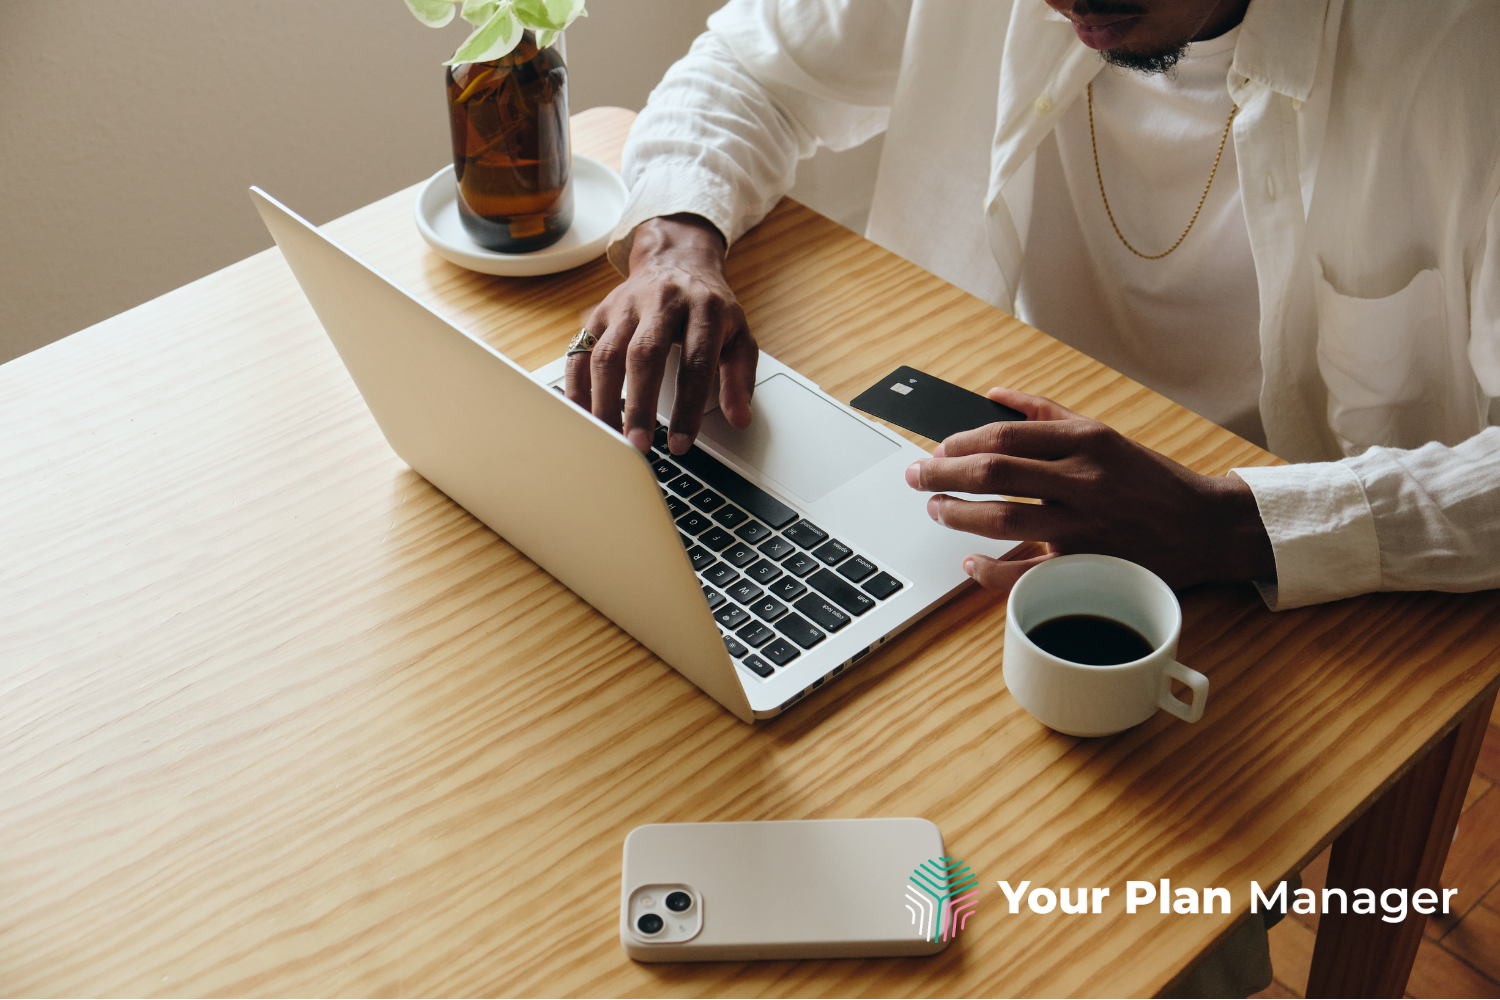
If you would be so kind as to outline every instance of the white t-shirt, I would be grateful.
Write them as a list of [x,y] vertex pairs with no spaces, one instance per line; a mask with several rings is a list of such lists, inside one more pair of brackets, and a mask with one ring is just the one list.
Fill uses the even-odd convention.
[[[1257,444],[1266,445],[1258,408],[1261,383],[1258,287],[1239,188],[1232,135],[1198,219],[1180,246],[1165,258],[1147,261],[1130,252],[1120,241],[1106,213],[1095,171],[1086,96],[1081,96],[1063,114],[1055,130],[1038,148],[1034,202],[1017,298],[1018,315],[1031,324]],[[1093,82],[1094,122],[1104,186],[1121,233],[1143,254],[1161,254],[1182,234],[1207,183],[1231,107],[1226,79],[1240,29],[1192,45],[1170,74],[1150,74],[1107,67]]]

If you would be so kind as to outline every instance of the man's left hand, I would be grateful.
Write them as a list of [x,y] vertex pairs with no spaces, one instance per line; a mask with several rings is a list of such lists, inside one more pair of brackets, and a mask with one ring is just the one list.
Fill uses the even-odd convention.
[[928,501],[928,514],[946,526],[992,538],[1046,542],[1050,553],[1029,560],[1003,561],[976,554],[965,559],[964,570],[985,587],[1008,593],[1021,574],[1035,564],[1065,553],[1099,553],[1125,558],[1149,568],[1175,588],[1210,581],[1275,579],[1275,564],[1271,545],[1250,487],[1237,476],[1205,477],[1123,436],[1111,428],[1043,398],[997,387],[987,394],[990,399],[1023,412],[1028,420],[997,423],[946,438],[931,458],[912,463],[905,476],[913,489],[1038,498],[1041,504],[1003,500],[967,501],[939,492]]

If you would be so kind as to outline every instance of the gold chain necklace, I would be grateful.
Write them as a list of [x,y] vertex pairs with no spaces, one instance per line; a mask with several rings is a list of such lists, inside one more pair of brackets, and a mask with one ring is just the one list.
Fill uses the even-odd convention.
[[1127,249],[1137,256],[1147,260],[1162,259],[1177,249],[1188,235],[1200,214],[1218,169],[1233,120],[1237,112],[1237,106],[1233,106],[1227,120],[1210,176],[1191,219],[1182,234],[1170,248],[1160,254],[1148,255],[1138,250],[1125,238],[1112,213],[1102,178],[1095,134],[1092,94],[1092,81],[1087,88],[1090,133],[1096,176],[1106,212],[1117,236]]

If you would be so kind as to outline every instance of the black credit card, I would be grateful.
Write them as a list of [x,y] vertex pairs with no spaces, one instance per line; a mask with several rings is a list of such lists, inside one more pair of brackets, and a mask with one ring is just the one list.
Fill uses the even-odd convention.
[[1025,420],[1024,414],[964,388],[903,365],[852,400],[850,405],[862,411],[938,442],[951,435],[999,421]]

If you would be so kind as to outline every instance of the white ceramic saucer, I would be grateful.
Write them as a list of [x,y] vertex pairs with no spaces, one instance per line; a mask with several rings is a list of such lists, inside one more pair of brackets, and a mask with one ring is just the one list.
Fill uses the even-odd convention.
[[427,181],[420,192],[415,205],[416,226],[424,239],[437,254],[461,267],[488,274],[510,276],[531,276],[560,272],[592,261],[604,252],[609,236],[622,216],[628,193],[620,174],[598,160],[583,155],[573,155],[571,183],[574,197],[574,222],[565,237],[549,247],[526,254],[503,254],[480,247],[464,230],[457,208],[457,188],[452,165],[446,166]]

